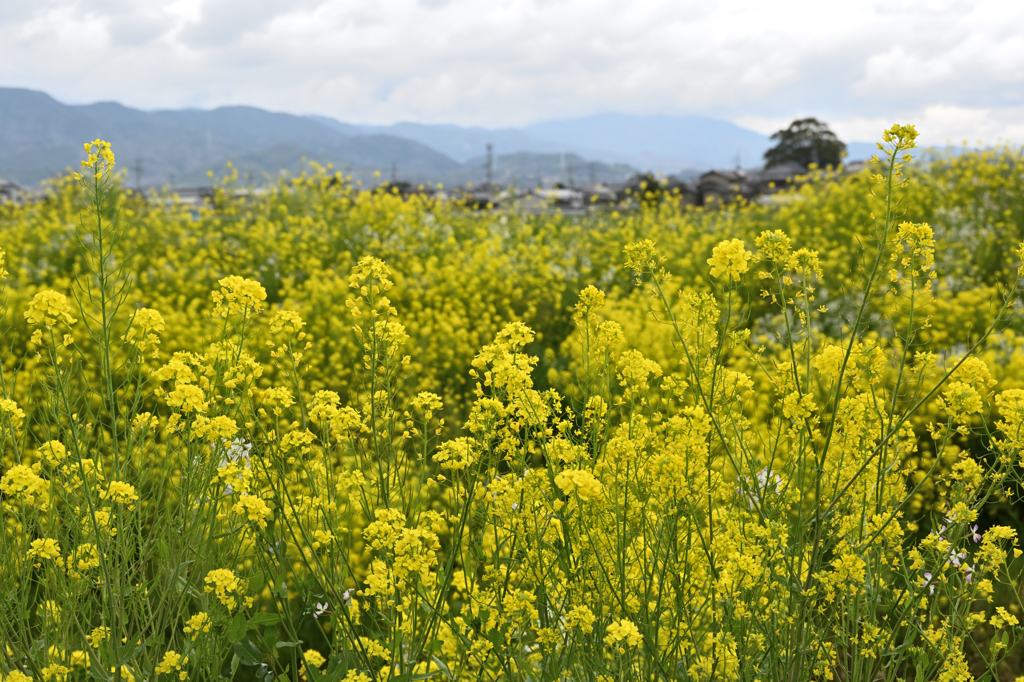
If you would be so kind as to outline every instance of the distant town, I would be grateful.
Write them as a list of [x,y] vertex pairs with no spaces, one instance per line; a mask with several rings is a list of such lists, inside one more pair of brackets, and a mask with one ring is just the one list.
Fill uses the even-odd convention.
[[[685,177],[635,173],[618,182],[576,182],[571,172],[564,178],[538,177],[529,187],[499,183],[486,179],[491,174],[485,171],[483,181],[448,187],[440,183],[417,183],[401,180],[397,173],[389,179],[365,185],[367,189],[392,192],[404,196],[416,195],[457,201],[475,209],[513,207],[526,212],[557,211],[579,213],[602,208],[628,206],[650,199],[669,198],[683,205],[706,206],[734,201],[738,196],[749,201],[767,201],[778,192],[806,181],[810,168],[795,162],[788,162],[765,169],[717,169]],[[167,185],[161,188],[149,187],[141,193],[154,197],[172,196],[185,203],[196,204],[209,201],[215,196],[214,186],[174,187]],[[40,190],[31,191],[0,177],[0,201],[24,202],[40,194]],[[266,188],[241,184],[234,192],[240,194],[263,194]],[[866,162],[856,161],[842,166],[837,170],[844,173],[858,172]]]

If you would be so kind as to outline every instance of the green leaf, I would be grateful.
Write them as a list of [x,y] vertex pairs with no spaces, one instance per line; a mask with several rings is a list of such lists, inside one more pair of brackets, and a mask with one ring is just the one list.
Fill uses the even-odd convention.
[[92,679],[103,680],[107,680],[108,678],[107,674],[99,667],[97,656],[89,656],[90,664],[90,676]]
[[258,594],[262,592],[265,585],[265,576],[262,570],[256,569],[251,575],[249,579],[249,591],[253,594]]
[[454,676],[452,672],[445,662],[440,659],[436,656],[431,655],[431,659],[438,667],[448,680],[453,680]]
[[236,643],[241,641],[245,636],[247,629],[247,622],[244,613],[239,611],[228,623],[225,633],[229,642]]
[[285,648],[296,647],[303,643],[303,639],[298,641],[287,641],[277,642],[276,645],[277,648]]
[[255,613],[252,619],[252,623],[256,625],[274,625],[280,622],[281,618],[279,614],[266,612]]
[[231,677],[233,678],[237,670],[241,660],[237,653],[233,653],[230,668]]
[[243,642],[232,644],[235,655],[239,657],[242,663],[251,666],[259,665],[261,657],[260,653],[256,648],[248,639]]
[[330,655],[328,662],[327,671],[324,677],[324,682],[338,682],[347,674],[349,667],[345,658],[335,653]]
[[179,592],[187,591],[190,596],[196,597],[200,595],[195,588],[190,585],[186,575],[188,567],[193,563],[193,560],[188,560],[178,565],[172,574],[171,581],[175,583]]
[[309,665],[304,668],[306,672],[307,678],[310,682],[322,682],[324,678],[323,674],[315,667]]
[[276,644],[279,638],[279,633],[276,626],[267,626],[263,632],[263,636],[266,643],[270,650],[269,653],[276,658],[277,656],[277,651]]
[[486,634],[486,639],[492,643],[500,650],[504,648],[506,644],[504,633],[498,629],[491,629]]

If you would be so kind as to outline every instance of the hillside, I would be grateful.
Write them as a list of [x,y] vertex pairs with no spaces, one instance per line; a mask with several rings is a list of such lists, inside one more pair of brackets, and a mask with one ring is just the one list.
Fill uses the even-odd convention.
[[[191,186],[208,184],[208,170],[222,176],[231,161],[245,182],[260,184],[284,171],[297,174],[311,161],[329,164],[363,182],[376,182],[375,171],[410,182],[458,184],[485,181],[485,147],[491,143],[494,156],[494,181],[504,184],[619,182],[640,170],[689,175],[711,168],[757,167],[771,140],[763,135],[722,120],[693,116],[644,116],[609,114],[537,123],[521,128],[492,129],[444,124],[399,123],[385,126],[348,124],[325,116],[299,116],[244,106],[228,106],[210,110],[180,110],[142,111],[111,102],[68,106],[39,91],[0,87],[0,177],[30,187],[79,163],[82,142],[98,138],[111,142],[132,186]],[[849,160],[867,158],[873,147],[851,142]]]
[[0,88],[0,176],[31,186],[79,162],[82,142],[102,137],[112,143],[122,166],[131,168],[130,184],[137,184],[136,168],[141,167],[142,185],[204,183],[207,170],[221,171],[230,159],[255,180],[265,173],[273,175],[283,169],[296,170],[304,157],[326,163],[330,162],[361,175],[388,168],[395,162],[408,173],[426,177],[443,176],[459,169],[460,163],[416,141],[384,134],[350,134],[307,118],[238,106],[224,107],[208,111],[194,110],[144,112],[113,103],[72,106],[63,104],[43,93],[22,89]]

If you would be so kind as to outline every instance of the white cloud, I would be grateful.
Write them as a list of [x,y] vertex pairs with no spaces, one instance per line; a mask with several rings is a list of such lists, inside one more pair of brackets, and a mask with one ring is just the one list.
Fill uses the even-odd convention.
[[297,113],[321,113],[356,122],[441,121],[497,126],[607,111],[642,113],[697,113],[726,118],[772,132],[799,115],[817,115],[850,139],[875,139],[877,122],[899,119],[916,121],[926,138],[945,141],[973,131],[972,137],[1022,136],[1018,119],[1024,103],[1024,6],[997,1],[955,2],[885,0],[841,3],[668,0],[388,0],[176,0],[170,3],[153,0],[0,0],[0,84],[42,89],[65,101],[83,102],[112,99],[143,108],[248,104]]
[[[939,104],[912,110],[897,111],[890,115],[837,118],[827,122],[841,139],[848,141],[879,141],[883,131],[896,123],[910,123],[915,125],[920,133],[919,147],[936,147],[962,144],[988,146],[1009,143],[1017,145],[1024,143],[1024,106],[995,108],[953,106]],[[740,125],[768,135],[787,127],[793,118],[813,115],[813,112],[797,112],[794,117],[770,117],[748,116],[739,117],[735,122]]]
[[1009,142],[1019,144],[1024,141],[1024,107],[987,108],[933,105],[895,119],[882,117],[854,118],[836,122],[834,128],[842,138],[860,140],[872,140],[880,138],[882,131],[897,122],[914,123],[921,134],[918,142],[923,146],[968,145],[991,145]]

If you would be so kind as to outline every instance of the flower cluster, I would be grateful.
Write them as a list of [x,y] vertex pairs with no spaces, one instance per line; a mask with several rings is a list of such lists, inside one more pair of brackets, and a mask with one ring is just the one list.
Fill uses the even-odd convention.
[[[105,176],[110,174],[115,164],[115,157],[111,147],[110,143],[100,139],[95,140],[84,144],[84,149],[88,157],[81,161],[82,168],[92,172],[93,179],[100,180]],[[84,177],[80,174],[76,174],[77,178],[81,179]]]
[[204,579],[204,592],[213,593],[221,604],[231,613],[242,604],[247,607],[252,605],[252,598],[246,596],[248,585],[248,581],[240,579],[230,569],[214,569],[209,572]]
[[225,317],[232,316],[239,316],[243,317],[257,313],[263,309],[267,294],[263,286],[257,281],[237,276],[229,276],[219,280],[220,289],[212,293],[212,299],[214,307],[214,314]]
[[722,242],[713,249],[712,257],[706,260],[711,267],[709,272],[713,277],[726,279],[728,281],[738,281],[743,273],[748,271],[753,254],[745,249],[742,239],[730,239]]
[[[443,198],[360,189],[343,176],[319,167],[259,193],[234,191],[231,176],[200,206],[121,192],[105,145],[91,145],[88,161],[101,177],[55,185],[48,200],[1,207],[11,331],[0,379],[0,584],[1,677],[68,681],[116,671],[121,679],[474,680],[565,678],[604,681],[754,679],[967,679],[972,665],[991,671],[1011,666],[1024,633],[1016,589],[1019,524],[1010,501],[1024,479],[1024,337],[1012,320],[1019,255],[1006,244],[1024,199],[1023,155],[1007,151],[966,152],[911,170],[915,129],[896,125],[873,172],[814,171],[770,201],[687,208],[668,188],[642,187],[642,197],[580,215],[471,210]],[[104,239],[73,241],[82,192]],[[105,267],[85,281],[68,243]]]

